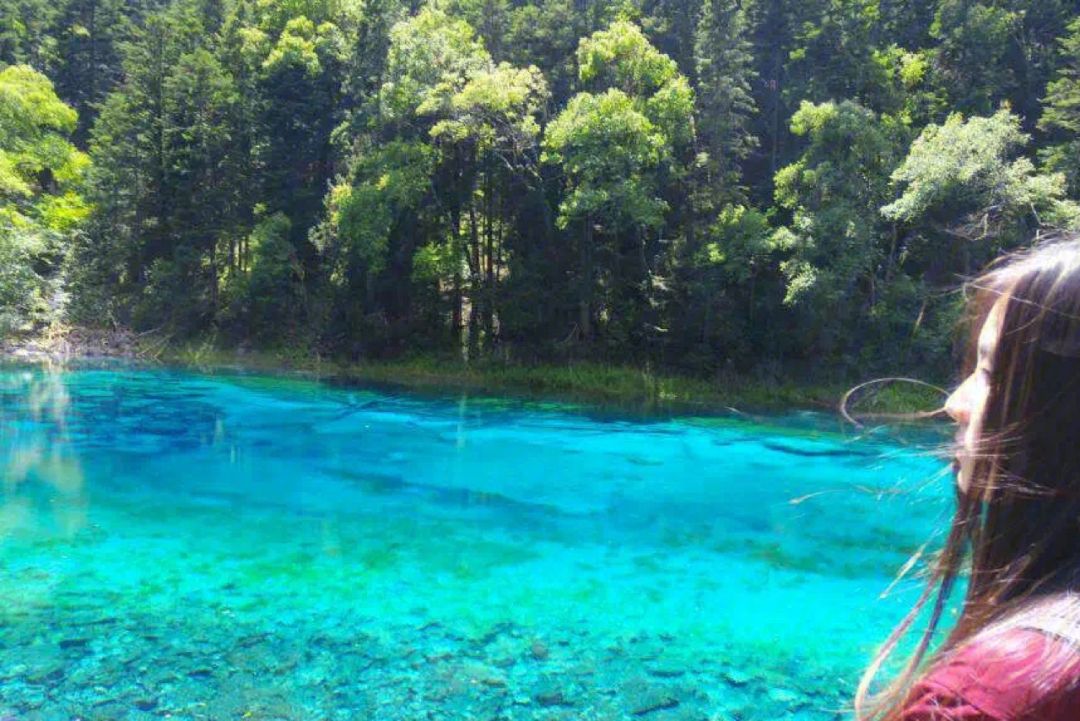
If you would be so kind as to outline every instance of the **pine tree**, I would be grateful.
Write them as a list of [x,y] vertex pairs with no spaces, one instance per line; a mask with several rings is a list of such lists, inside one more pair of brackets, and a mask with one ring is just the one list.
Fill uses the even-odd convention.
[[756,109],[750,86],[755,75],[750,45],[746,38],[746,19],[742,4],[736,0],[704,0],[695,38],[695,63],[697,75],[698,118],[697,127],[701,145],[708,155],[708,185],[711,196],[720,201],[735,202],[741,200],[744,193],[739,186],[741,179],[741,163],[757,145],[757,140],[748,128]]
[[1055,143],[1042,151],[1042,159],[1050,169],[1064,172],[1069,182],[1069,189],[1075,193],[1080,187],[1080,168],[1077,163],[1080,158],[1080,17],[1069,25],[1069,34],[1060,41],[1060,65],[1056,78],[1047,86],[1047,95],[1044,101],[1045,110],[1039,121],[1039,128],[1048,132]]

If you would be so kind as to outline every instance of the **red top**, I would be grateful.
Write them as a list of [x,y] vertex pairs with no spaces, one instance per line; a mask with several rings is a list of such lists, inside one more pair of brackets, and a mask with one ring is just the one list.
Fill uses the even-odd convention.
[[1059,637],[1042,631],[1025,628],[1016,628],[991,641],[975,639],[931,671],[914,687],[901,717],[902,721],[1078,721],[1080,715],[1080,654],[1073,651],[1063,673],[1056,673],[1059,678],[1047,680],[1045,665],[1047,656],[1066,649],[1061,645],[1068,643]]

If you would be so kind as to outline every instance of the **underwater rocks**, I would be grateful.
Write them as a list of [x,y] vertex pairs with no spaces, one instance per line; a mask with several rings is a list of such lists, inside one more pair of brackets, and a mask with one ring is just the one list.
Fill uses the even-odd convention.
[[78,648],[82,648],[86,646],[90,643],[90,639],[86,638],[66,638],[59,641],[59,647],[64,650]]
[[547,660],[550,654],[548,647],[542,641],[536,640],[531,644],[530,651],[533,658],[540,661]]
[[672,709],[680,705],[680,700],[670,687],[638,680],[629,684],[626,691],[628,712],[633,716],[640,717],[652,714],[657,711]]
[[544,707],[568,705],[572,705],[567,699],[563,691],[556,687],[551,687],[545,686],[535,693],[534,698],[539,705]]
[[[635,633],[622,637],[598,636],[585,625],[570,630],[496,624],[480,631],[464,630],[453,619],[392,627],[369,619],[312,612],[309,618],[288,618],[258,623],[221,616],[219,609],[193,607],[171,613],[122,613],[110,608],[114,622],[97,625],[91,611],[40,610],[17,624],[0,624],[0,714],[20,719],[73,718],[202,721],[231,718],[399,721],[477,719],[481,721],[697,721],[753,721],[798,716],[801,721],[835,721],[847,701],[828,673],[810,674],[798,659],[765,667],[754,658],[733,658],[731,648],[696,649],[692,640]],[[41,628],[50,629],[44,644]]]

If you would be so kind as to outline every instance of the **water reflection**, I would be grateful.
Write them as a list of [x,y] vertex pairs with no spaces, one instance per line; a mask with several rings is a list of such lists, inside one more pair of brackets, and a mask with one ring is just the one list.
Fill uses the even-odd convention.
[[0,537],[22,532],[32,533],[46,531],[63,538],[73,537],[86,525],[88,497],[85,486],[85,474],[70,433],[68,416],[71,411],[71,399],[61,370],[44,366],[43,370],[0,374],[0,457],[3,461],[3,493],[0,497]]

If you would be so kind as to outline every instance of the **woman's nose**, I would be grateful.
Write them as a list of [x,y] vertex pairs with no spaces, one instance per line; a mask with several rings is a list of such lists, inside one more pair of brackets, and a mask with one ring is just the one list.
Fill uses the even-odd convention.
[[969,422],[970,418],[970,385],[971,377],[969,377],[949,396],[945,404],[945,412],[956,422],[962,424]]

